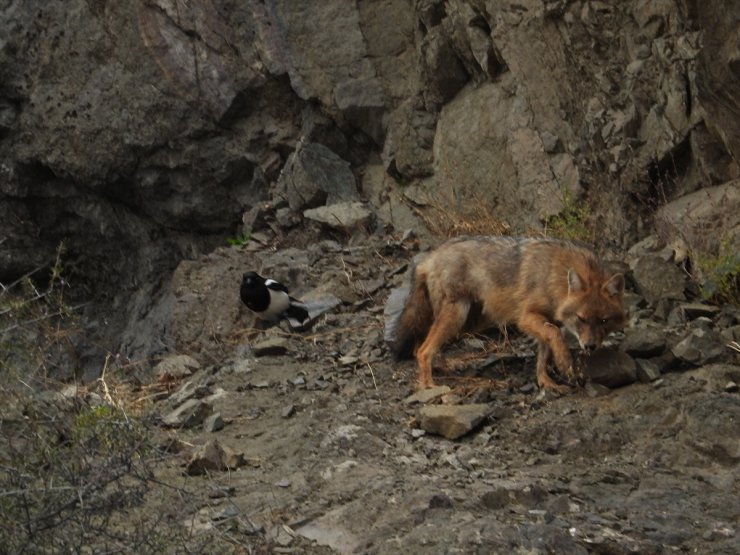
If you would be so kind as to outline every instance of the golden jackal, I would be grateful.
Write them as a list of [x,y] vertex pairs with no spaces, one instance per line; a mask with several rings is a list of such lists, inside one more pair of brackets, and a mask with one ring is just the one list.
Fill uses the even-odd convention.
[[446,242],[426,256],[415,268],[409,295],[397,323],[392,349],[400,359],[415,353],[419,365],[418,388],[433,387],[432,364],[434,356],[443,345],[463,331],[500,325],[513,324],[538,341],[537,380],[540,387],[565,392],[569,387],[556,384],[548,375],[547,368],[551,357],[561,373],[571,380],[575,377],[571,356],[559,327],[561,325],[576,335],[582,349],[591,350],[599,346],[607,334],[622,327],[625,318],[622,306],[624,279],[622,274],[608,275],[589,248],[569,242],[549,239],[497,237],[461,237]]

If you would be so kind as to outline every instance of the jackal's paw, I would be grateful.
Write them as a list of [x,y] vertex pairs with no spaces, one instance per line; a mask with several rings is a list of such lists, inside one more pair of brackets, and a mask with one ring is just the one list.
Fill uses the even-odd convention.
[[542,389],[555,393],[559,395],[563,395],[571,393],[574,390],[570,386],[563,384],[558,384],[554,383],[551,385],[542,386]]
[[571,391],[571,387],[567,385],[562,384],[558,384],[552,380],[548,375],[544,378],[538,378],[538,384],[541,389],[554,392],[560,394],[566,394]]
[[436,385],[432,379],[426,380],[424,380],[420,379],[417,383],[417,389],[418,391],[422,391],[426,389],[430,389],[436,387]]

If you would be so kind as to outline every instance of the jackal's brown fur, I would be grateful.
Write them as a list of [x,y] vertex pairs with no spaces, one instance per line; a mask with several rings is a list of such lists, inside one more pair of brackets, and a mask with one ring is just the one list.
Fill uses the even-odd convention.
[[591,250],[581,245],[558,240],[500,237],[462,237],[448,241],[426,256],[416,267],[410,292],[396,327],[396,339],[392,347],[398,356],[415,354],[419,365],[418,384],[421,389],[433,386],[432,360],[442,346],[461,332],[498,325],[515,324],[525,333],[537,339],[539,347],[536,374],[540,387],[562,391],[568,388],[555,383],[546,370],[551,357],[560,371],[571,380],[574,376],[572,358],[559,327],[562,326],[576,335],[582,348],[589,350],[599,346],[607,334],[621,327],[625,318],[622,306],[624,279],[622,274],[608,275]]

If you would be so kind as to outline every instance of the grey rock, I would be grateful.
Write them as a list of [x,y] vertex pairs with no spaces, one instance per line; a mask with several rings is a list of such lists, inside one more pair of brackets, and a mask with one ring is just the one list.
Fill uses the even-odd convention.
[[223,419],[220,413],[212,414],[206,418],[203,424],[203,430],[207,433],[211,433],[222,430],[225,424]]
[[429,500],[428,507],[431,508],[438,508],[447,509],[453,507],[453,503],[449,496],[443,493],[438,493],[431,496]]
[[438,405],[422,407],[419,412],[419,426],[428,433],[440,434],[448,439],[456,439],[470,432],[483,422],[492,409],[486,404],[470,404],[468,405]]
[[666,261],[655,255],[647,255],[637,258],[632,269],[633,275],[639,291],[651,305],[655,306],[659,300],[664,299],[685,300],[684,290],[687,280],[686,275],[675,264]]
[[588,382],[585,387],[585,392],[588,397],[592,398],[596,398],[605,396],[611,394],[611,389],[604,385],[598,383]]
[[722,360],[726,355],[726,348],[720,334],[712,330],[708,330],[703,328],[698,328],[692,330],[689,334],[676,344],[671,350],[675,357],[683,361],[697,366]]
[[[516,89],[516,72],[504,72],[495,82],[485,82],[476,88],[466,89],[468,93],[459,95],[444,107],[437,124],[434,145],[434,175],[424,183],[428,190],[436,192],[432,199],[435,204],[447,207],[454,202],[452,197],[446,198],[445,193],[453,174],[456,194],[491,208],[490,215],[507,222],[514,221],[523,229],[530,225],[537,228],[547,216],[559,213],[563,208],[563,190],[576,195],[580,187],[578,172],[564,172],[575,180],[559,182],[538,132],[522,122],[530,120],[532,107],[526,98],[514,96],[508,91]],[[496,172],[486,171],[485,167],[496,167]],[[488,138],[484,143],[479,140],[480,135]],[[481,119],[480,114],[485,112],[488,116]],[[477,134],[469,133],[471,129],[477,129]],[[553,129],[560,125],[553,121]],[[543,173],[542,168],[551,169]]]
[[642,383],[647,383],[652,382],[660,378],[661,374],[660,368],[656,362],[648,359],[638,359],[635,360],[636,366],[636,373],[638,381]]
[[162,424],[169,427],[190,428],[200,425],[212,412],[213,408],[210,404],[198,399],[190,399],[162,418]]
[[269,356],[277,356],[284,355],[288,350],[288,340],[284,337],[270,337],[253,345],[252,349],[256,357]]
[[388,174],[400,178],[408,178],[428,176],[433,173],[433,159],[432,148],[434,141],[437,115],[428,111],[424,106],[421,97],[406,99],[389,117],[389,129],[384,145],[382,155],[384,166]]
[[342,300],[335,295],[329,292],[316,290],[318,291],[310,291],[300,297],[304,303],[309,313],[310,321],[314,321],[322,315],[330,312],[342,304]]
[[169,406],[177,406],[189,399],[206,397],[212,393],[210,386],[198,383],[192,380],[182,384],[170,397],[168,400]]
[[411,404],[418,403],[425,404],[432,400],[451,392],[451,388],[447,386],[437,386],[435,387],[421,390],[416,392],[404,400],[404,404]]
[[338,108],[344,112],[345,117],[367,133],[380,146],[383,142],[385,131],[383,120],[383,116],[386,110],[385,95],[379,80],[372,74],[366,77],[360,78],[353,77],[339,82],[334,91],[335,100]]
[[189,376],[201,368],[200,363],[195,359],[188,355],[174,355],[166,358],[157,364],[154,369],[155,375],[160,379],[181,379]]
[[588,357],[584,371],[585,376],[590,380],[598,384],[613,388],[619,387],[636,382],[636,365],[634,359],[626,353],[615,347],[603,347],[595,351]]
[[238,453],[225,446],[223,446],[216,440],[211,440],[196,449],[188,462],[186,466],[186,474],[191,476],[202,475],[212,471],[221,471],[235,469],[246,464],[246,459],[242,453]]
[[[729,252],[722,252],[722,244],[731,245],[740,245],[740,180],[734,180],[714,187],[706,187],[681,197],[663,206],[656,214],[656,221],[662,234],[669,239],[678,238],[682,239],[693,256],[712,259],[720,255],[733,256],[732,248]],[[712,278],[702,273],[705,269],[702,264],[695,264],[693,268],[705,288],[713,284],[705,281]]]
[[329,205],[344,201],[360,201],[355,180],[348,163],[326,147],[320,144],[311,143],[304,145],[300,145],[290,158],[278,182],[278,186],[286,197],[292,210],[300,211],[324,205]]
[[319,222],[336,229],[353,231],[357,229],[368,230],[374,216],[374,213],[364,204],[360,202],[337,202],[326,206],[322,206],[305,210],[303,214],[305,218]]
[[690,320],[701,317],[707,317],[711,318],[717,315],[722,310],[718,306],[701,303],[681,303],[678,307],[683,313],[686,319]]
[[666,349],[666,340],[664,332],[657,329],[649,328],[632,328],[626,334],[624,340],[620,343],[620,348],[631,356],[645,358],[659,355]]

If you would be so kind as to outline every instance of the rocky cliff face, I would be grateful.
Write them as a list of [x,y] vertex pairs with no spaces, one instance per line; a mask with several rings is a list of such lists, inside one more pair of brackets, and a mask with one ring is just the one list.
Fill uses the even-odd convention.
[[[621,249],[652,229],[653,209],[685,195],[738,178],[740,77],[737,9],[719,1],[631,0],[626,2],[459,0],[293,2],[288,0],[138,0],[134,2],[71,0],[64,2],[5,2],[0,11],[0,281],[10,280],[48,261],[60,240],[67,242],[66,270],[75,295],[96,300],[87,314],[93,326],[130,356],[148,356],[166,348],[166,324],[153,314],[169,301],[165,285],[178,262],[208,251],[242,229],[258,229],[263,200],[274,210],[273,233],[300,225],[302,210],[340,201],[368,200],[380,223],[398,228],[421,225],[404,204],[427,197],[476,202],[516,231],[529,231],[579,198],[599,217],[601,242]],[[736,241],[738,221],[731,219],[719,232]],[[732,214],[738,198],[719,195],[717,202]],[[308,181],[313,187],[306,196],[290,192]],[[151,324],[141,336],[141,321]]]

